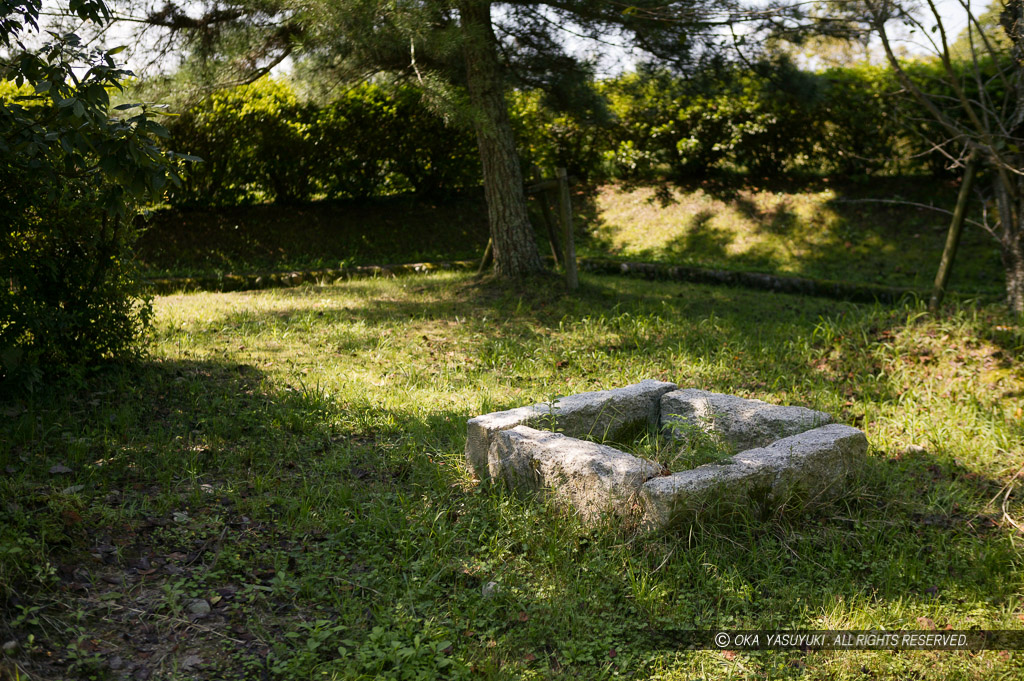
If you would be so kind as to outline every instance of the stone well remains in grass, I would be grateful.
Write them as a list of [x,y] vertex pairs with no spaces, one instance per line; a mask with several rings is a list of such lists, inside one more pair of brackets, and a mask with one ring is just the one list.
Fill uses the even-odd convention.
[[[673,383],[647,380],[622,388],[572,395],[555,401],[470,418],[465,453],[468,467],[481,479],[502,480],[513,489],[541,491],[575,508],[585,520],[594,520],[607,513],[638,521],[642,528],[655,529],[715,509],[744,509],[760,513],[787,505],[835,496],[864,460],[868,443],[863,431],[834,423],[831,415],[802,407],[773,405],[760,401],[693,389],[680,389]],[[639,455],[628,454],[623,448],[639,449]]]

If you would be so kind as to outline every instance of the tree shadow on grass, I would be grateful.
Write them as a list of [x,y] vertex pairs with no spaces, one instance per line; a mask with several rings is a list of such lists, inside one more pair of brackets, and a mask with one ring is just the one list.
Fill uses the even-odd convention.
[[[272,384],[264,372],[250,365],[227,360],[153,360],[99,371],[70,385],[43,385],[34,393],[5,400],[0,453],[2,543],[19,548],[0,557],[3,598],[0,637],[21,642],[28,652],[10,662],[37,678],[66,678],[119,672],[144,678],[168,665],[187,667],[196,656],[207,662],[225,654],[249,661],[267,656],[267,643],[249,635],[248,613],[231,599],[244,582],[263,585],[274,565],[265,548],[291,533],[285,527],[304,516],[304,501],[295,494],[311,461],[323,458],[346,460],[353,447],[336,439],[324,395]],[[205,602],[200,617],[188,609],[196,596]]]
[[[376,298],[380,285],[367,281],[344,284],[347,295],[355,294],[365,304],[312,309],[304,304],[311,299],[304,288],[277,292],[286,302],[273,311],[231,313],[216,322],[225,332],[256,323],[271,333],[284,333],[294,321],[311,319],[331,330],[329,345],[336,352],[352,355],[372,351],[382,343],[402,343],[408,324],[424,326],[408,339],[410,349],[429,347],[433,341],[422,334],[449,336],[448,344],[473,360],[461,370],[465,382],[501,369],[503,358],[530,356],[555,370],[522,376],[522,387],[548,397],[566,372],[584,371],[600,377],[603,367],[634,363],[639,356],[658,357],[674,380],[694,380],[689,367],[707,362],[729,368],[697,379],[702,383],[712,380],[722,390],[761,396],[781,392],[782,397],[802,404],[827,406],[841,418],[859,425],[865,402],[882,409],[896,408],[914,386],[890,375],[892,362],[936,363],[937,354],[952,348],[910,347],[878,354],[873,349],[889,347],[914,315],[912,310],[840,303],[824,299],[710,286],[628,281],[586,275],[578,292],[567,294],[561,281],[551,277],[520,285],[464,278],[455,281],[424,278],[411,286],[413,294],[399,301],[390,296]],[[545,340],[570,329],[576,319],[597,329],[593,341],[555,346]],[[818,349],[806,356],[781,350],[799,338],[812,338]],[[959,405],[971,421],[985,421],[988,407],[974,400]],[[996,359],[1006,368],[1014,351],[1005,348]],[[1014,345],[1014,334],[997,332],[1008,348]],[[596,388],[609,387],[599,381],[588,383]]]
[[[1003,578],[1020,564],[1007,536],[1014,531],[984,506],[1003,483],[926,453],[905,455],[874,450],[851,490],[835,501],[759,519],[756,513],[701,519],[642,537],[621,529],[616,518],[597,528],[584,527],[567,510],[531,495],[513,496],[511,518],[495,524],[494,532],[508,539],[482,573],[450,576],[453,592],[476,591],[493,580],[501,590],[492,602],[482,596],[464,609],[477,608],[492,628],[469,655],[476,665],[494,664],[486,640],[498,639],[513,649],[502,657],[511,670],[529,668],[532,661],[571,676],[614,663],[629,668],[632,655],[660,652],[671,657],[686,645],[674,631],[724,629],[895,629],[966,628],[979,625],[974,607],[980,603],[1013,603],[1020,586]],[[509,503],[501,487],[485,490],[499,503]],[[790,652],[765,655],[799,659],[804,654]],[[1001,628],[1006,622],[982,622],[982,628]]]
[[757,231],[769,233],[776,236],[785,237],[793,234],[799,228],[799,218],[788,202],[782,202],[766,209],[758,205],[747,196],[737,196],[732,202],[740,213],[753,222]]

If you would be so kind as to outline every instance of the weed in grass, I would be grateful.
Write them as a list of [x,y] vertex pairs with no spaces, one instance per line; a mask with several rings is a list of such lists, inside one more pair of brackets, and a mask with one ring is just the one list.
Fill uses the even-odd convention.
[[663,465],[670,470],[675,471],[695,468],[708,463],[721,464],[736,452],[713,430],[710,424],[696,424],[673,419],[665,427],[660,439],[671,443],[664,458]]
[[612,444],[636,456],[659,463],[664,471],[675,472],[692,469],[707,464],[722,464],[735,453],[714,431],[701,425],[672,420],[659,432],[645,428],[637,438],[625,442],[617,441]]

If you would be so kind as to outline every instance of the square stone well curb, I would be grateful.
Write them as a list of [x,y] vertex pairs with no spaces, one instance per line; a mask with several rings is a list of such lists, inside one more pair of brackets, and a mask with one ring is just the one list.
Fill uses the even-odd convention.
[[[643,529],[657,529],[717,508],[751,508],[760,513],[799,499],[811,501],[840,493],[847,479],[862,466],[868,444],[863,431],[833,422],[831,415],[801,407],[772,405],[761,401],[692,389],[678,390],[676,384],[649,380],[621,388],[573,395],[553,401],[479,416],[468,421],[466,464],[478,477],[500,480],[514,489],[544,492],[576,509],[589,522],[607,513],[638,520]],[[650,426],[670,437],[684,437],[695,428],[712,434],[737,453],[726,460],[668,474],[659,464],[583,438],[613,440]]]

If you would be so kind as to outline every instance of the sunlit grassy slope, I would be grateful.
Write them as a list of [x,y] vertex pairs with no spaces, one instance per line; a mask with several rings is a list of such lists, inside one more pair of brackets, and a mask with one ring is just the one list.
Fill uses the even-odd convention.
[[[686,652],[659,635],[670,628],[1024,628],[1024,538],[1008,520],[1024,516],[1018,473],[1024,444],[1024,329],[988,308],[959,307],[937,321],[915,307],[884,308],[730,289],[584,276],[579,295],[565,296],[556,280],[517,288],[478,283],[463,275],[442,274],[250,293],[181,295],[159,298],[153,356],[139,366],[3,403],[0,538],[0,638],[21,642],[0,668],[28,670],[36,678],[238,678],[261,679],[479,678],[850,679],[879,678],[1010,679],[1024,674],[1018,652]],[[614,525],[587,529],[565,510],[470,480],[461,464],[467,417],[579,391],[614,387],[646,378],[822,409],[868,432],[871,459],[854,489],[835,504],[792,515],[734,517],[644,537]]]
[[[799,186],[725,188],[706,182],[683,187],[642,188],[602,187],[590,199],[581,254],[666,262],[922,288],[931,287],[946,238],[950,216],[927,208],[889,203],[874,203],[872,199],[912,201],[951,210],[957,188],[931,178],[891,178],[874,180],[871,184],[832,185],[822,179]],[[968,224],[949,287],[968,293],[1000,290],[1001,268],[996,242],[980,226]]]

